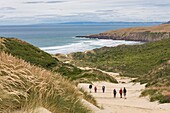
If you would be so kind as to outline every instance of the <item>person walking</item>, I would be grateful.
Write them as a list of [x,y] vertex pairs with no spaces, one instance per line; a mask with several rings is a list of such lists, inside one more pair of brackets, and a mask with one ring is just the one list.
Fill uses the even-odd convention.
[[116,98],[116,92],[117,94],[116,89],[113,90],[114,98]]
[[97,87],[95,85],[94,90],[96,94],[97,92]]
[[122,97],[122,87],[119,91],[120,97],[121,99]]
[[89,85],[90,92],[91,94],[92,84]]
[[123,92],[125,100],[126,99],[126,95],[127,91],[125,87],[124,86]]
[[105,91],[105,86],[102,86],[102,90],[104,94]]

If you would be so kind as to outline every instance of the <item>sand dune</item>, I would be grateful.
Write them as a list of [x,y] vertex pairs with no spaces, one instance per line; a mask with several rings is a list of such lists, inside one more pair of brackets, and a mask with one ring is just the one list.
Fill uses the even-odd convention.
[[[149,102],[149,99],[147,98],[141,97],[143,98],[139,98],[141,92],[145,87],[145,85],[141,85],[138,83],[135,84],[130,82],[131,79],[129,78],[124,78],[117,76],[116,77],[119,82],[119,84],[110,83],[106,82],[95,82],[94,81],[93,86],[97,86],[98,89],[96,94],[93,89],[91,94],[96,98],[96,99],[99,105],[102,106],[103,109],[99,111],[100,110],[94,110],[93,109],[94,113],[170,113],[170,104],[160,104],[157,102]],[[121,88],[122,88],[125,87],[127,88],[127,99],[119,97],[119,93],[117,93],[117,98],[113,98],[113,92],[112,94],[114,87],[117,91]],[[77,86],[84,89],[89,92],[88,86],[90,85],[86,83],[81,83]],[[102,89],[101,89],[103,85],[106,87],[106,92],[104,93],[102,93]]]

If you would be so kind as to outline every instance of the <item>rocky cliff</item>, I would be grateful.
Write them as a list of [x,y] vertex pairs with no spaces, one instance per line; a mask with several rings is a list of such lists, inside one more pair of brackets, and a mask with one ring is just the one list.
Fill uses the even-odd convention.
[[149,27],[138,27],[130,28],[126,28],[115,30],[107,31],[102,33],[96,34],[85,36],[76,36],[78,37],[91,38],[106,39],[121,40],[138,41],[148,42],[157,41],[163,39],[170,38],[170,24],[161,24],[161,25]]

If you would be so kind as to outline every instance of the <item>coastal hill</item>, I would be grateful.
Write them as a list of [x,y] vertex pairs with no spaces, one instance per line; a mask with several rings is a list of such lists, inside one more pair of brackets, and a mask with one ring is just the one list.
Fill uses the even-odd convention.
[[105,39],[122,40],[133,41],[137,41],[150,42],[159,40],[169,38],[170,36],[170,24],[160,24],[162,25],[147,27],[140,27],[126,28],[115,30],[107,31],[102,33],[96,34],[85,36],[76,36],[79,37],[92,38]]

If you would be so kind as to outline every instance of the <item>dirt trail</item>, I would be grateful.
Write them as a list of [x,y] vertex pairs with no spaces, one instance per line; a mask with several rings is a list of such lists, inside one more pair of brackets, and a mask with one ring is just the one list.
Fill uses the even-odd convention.
[[[94,89],[92,89],[92,93],[91,93],[95,98],[97,101],[99,105],[103,107],[103,109],[99,111],[100,110],[94,110],[94,113],[170,113],[170,104],[158,104],[158,102],[149,102],[149,99],[144,97],[140,98],[139,97],[141,93],[141,92],[145,87],[145,85],[141,85],[138,83],[135,84],[130,82],[131,80],[131,78],[123,77],[125,78],[120,77],[119,74],[115,73],[108,72],[102,71],[109,74],[112,76],[116,76],[114,77],[120,82],[117,84],[105,82],[95,82],[92,84],[98,88],[97,93],[94,93]],[[124,88],[122,87],[126,87],[127,91],[127,99],[119,97],[119,93],[118,93],[120,88]],[[81,83],[77,86],[84,89],[89,92],[90,92],[88,88],[89,84],[83,83]],[[114,87],[117,91],[117,97],[115,98],[113,98],[113,91]],[[106,89],[105,93],[102,93],[102,88],[103,84],[106,88]],[[83,68],[86,69],[88,68]],[[90,67],[89,69],[91,69]]]

